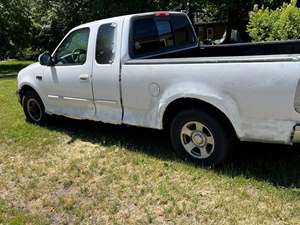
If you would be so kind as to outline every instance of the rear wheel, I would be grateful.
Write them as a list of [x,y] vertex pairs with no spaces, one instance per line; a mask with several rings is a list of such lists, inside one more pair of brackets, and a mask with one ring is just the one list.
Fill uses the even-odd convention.
[[29,122],[37,124],[42,125],[45,123],[46,119],[45,109],[43,103],[38,95],[33,91],[29,91],[25,92],[23,97],[22,100],[22,104],[24,112],[26,117]]
[[181,157],[189,159],[204,166],[214,166],[222,164],[227,158],[232,141],[232,133],[224,128],[223,124],[214,118],[208,113],[204,111],[192,109],[193,110],[186,110],[179,113],[174,119],[171,124],[171,128],[170,132],[171,140],[174,149]]

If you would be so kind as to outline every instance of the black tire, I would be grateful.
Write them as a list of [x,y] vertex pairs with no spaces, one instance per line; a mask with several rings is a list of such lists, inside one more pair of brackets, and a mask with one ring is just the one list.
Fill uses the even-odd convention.
[[[202,166],[211,167],[217,166],[224,163],[228,155],[233,142],[233,132],[228,129],[225,129],[224,125],[219,121],[208,113],[204,111],[195,109],[181,111],[173,120],[171,124],[170,131],[171,141],[174,149],[177,154],[184,159],[188,159]],[[196,126],[201,129],[202,124],[202,132],[198,131],[197,130]],[[191,136],[185,134],[185,133],[190,133],[191,130],[192,132]],[[189,151],[185,149],[189,149],[193,148],[194,149]],[[196,128],[193,131],[193,125]],[[190,141],[186,140],[190,137]],[[192,148],[194,144],[196,147]],[[188,128],[188,131],[187,130],[183,128]],[[203,151],[206,154],[202,154]]]
[[[22,102],[23,110],[27,120],[28,121],[32,123],[40,125],[44,125],[46,121],[45,107],[44,106],[42,101],[36,92],[32,91],[29,91],[25,92],[22,98]],[[35,109],[37,110],[33,110],[33,108]],[[35,113],[32,111],[36,111]]]

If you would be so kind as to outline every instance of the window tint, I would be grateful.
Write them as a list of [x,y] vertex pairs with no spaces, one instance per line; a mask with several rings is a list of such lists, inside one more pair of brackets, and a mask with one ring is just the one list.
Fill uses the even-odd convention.
[[132,53],[136,56],[151,54],[166,51],[173,48],[183,47],[187,45],[195,44],[195,40],[193,31],[189,22],[186,16],[180,15],[172,15],[168,17],[150,17],[138,19],[133,22],[133,34]]
[[156,20],[156,26],[157,26],[160,43],[160,47],[161,49],[166,48],[173,47],[174,45],[174,40],[172,31],[170,23],[168,20]]
[[85,63],[86,61],[87,55],[87,51],[89,36],[89,28],[85,28],[83,29],[77,30],[68,35],[60,46],[56,52],[54,56],[55,64],[58,65],[81,65]]
[[153,18],[148,18],[144,19],[136,20],[133,25],[133,50],[135,55],[145,54],[146,53],[156,51],[160,49],[158,32],[154,21]]
[[175,40],[176,46],[181,46],[194,43],[195,42],[195,38],[193,34],[193,31],[191,25],[185,16],[180,16],[176,15],[171,17],[171,21],[173,29]]
[[97,63],[102,64],[112,64],[114,60],[115,54],[115,50],[116,28],[116,24],[112,23],[108,24],[101,25],[98,31],[97,39],[96,52],[96,59]]

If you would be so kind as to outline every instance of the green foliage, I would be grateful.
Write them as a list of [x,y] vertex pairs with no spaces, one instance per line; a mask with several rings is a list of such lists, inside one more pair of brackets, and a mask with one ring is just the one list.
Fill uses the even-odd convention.
[[62,1],[50,0],[1,0],[0,5],[0,60],[9,55],[20,58],[29,58],[36,57],[41,52],[46,50],[53,51],[59,42],[68,31],[75,26],[84,23],[109,17],[154,10],[159,8],[159,4],[152,0],[143,1],[137,0],[124,1],[120,0],[66,0]]
[[1,61],[0,64],[0,79],[4,77],[15,76],[16,76],[16,71],[20,71],[20,70],[33,63],[32,61],[25,61],[9,60],[7,61]]
[[259,42],[260,41],[288,40],[293,39],[300,39],[300,9],[295,6],[296,2],[294,0],[289,4],[284,4],[280,7],[275,10],[272,10],[268,8],[258,8],[257,5],[251,13],[250,11],[250,18],[249,23],[247,29],[251,38],[255,41]]
[[31,22],[30,17],[30,13],[25,0],[1,0],[0,5],[0,44],[1,42],[0,49],[0,57],[6,54],[11,53],[15,53],[26,46],[30,41],[31,34],[30,33]]
[[77,25],[92,21],[115,16],[136,13],[159,10],[183,10],[188,13],[192,19],[194,12],[201,12],[204,16],[218,20],[228,19],[228,29],[232,28],[245,31],[247,22],[243,18],[247,17],[248,11],[252,9],[254,4],[264,5],[273,9],[283,4],[284,0],[186,0],[130,0],[126,1],[122,0],[66,0],[62,1],[50,0],[0,0],[0,60],[7,55],[18,58],[24,59],[36,59],[39,54],[46,50],[52,52],[65,34],[72,28]]
[[92,21],[115,16],[153,10],[157,7],[154,3],[154,1],[147,1],[133,0],[129,1],[115,0],[72,0],[57,1],[51,0],[48,1],[44,0],[31,0],[32,14],[32,18],[36,40],[33,44],[33,48],[42,51],[46,50],[53,51],[59,42],[67,32],[75,26]]
[[250,12],[250,20],[247,29],[251,38],[255,41],[269,41],[273,39],[272,34],[273,26],[272,26],[274,22],[278,19],[278,15],[279,15],[278,11],[270,11],[269,8],[264,8],[258,9],[257,7],[253,10],[255,11]]
[[28,224],[35,225],[49,224],[41,218],[40,217],[32,215],[29,213],[25,211],[18,209],[12,207],[7,205],[1,198],[0,201],[0,224],[15,225],[24,225]]

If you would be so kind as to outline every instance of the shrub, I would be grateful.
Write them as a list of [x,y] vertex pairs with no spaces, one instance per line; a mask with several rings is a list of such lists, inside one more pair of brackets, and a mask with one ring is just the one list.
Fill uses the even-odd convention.
[[283,40],[300,39],[300,9],[296,7],[296,1],[292,0],[290,4],[284,4],[280,7],[275,10],[271,10],[268,8],[259,8],[255,6],[253,11],[249,13],[250,18],[249,23],[247,27],[248,32],[253,41],[266,41]]
[[18,50],[16,55],[16,59],[29,60],[35,60],[37,59],[40,52],[35,51],[31,48],[30,47],[28,48],[20,49]]

